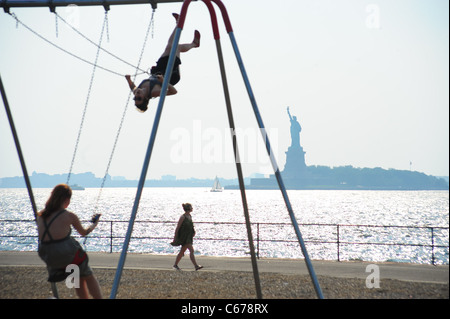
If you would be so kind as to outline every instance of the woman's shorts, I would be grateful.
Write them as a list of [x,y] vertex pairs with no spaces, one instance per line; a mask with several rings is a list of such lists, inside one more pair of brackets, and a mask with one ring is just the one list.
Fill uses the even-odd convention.
[[38,250],[40,258],[46,263],[49,276],[48,281],[53,282],[63,281],[72,272],[66,272],[66,267],[71,264],[78,265],[80,277],[84,277],[92,275],[93,272],[88,263],[89,260],[86,252],[82,248],[80,244],[73,237],[69,237],[65,240],[51,243],[41,243]]
[[[152,75],[161,74],[165,77],[165,72],[168,64],[169,56],[163,56],[162,58],[161,56],[157,62],[157,65],[151,68],[151,73]],[[181,63],[180,57],[176,57],[175,60],[173,70],[170,79],[169,84],[173,85],[177,84],[180,80],[180,73],[179,66]]]

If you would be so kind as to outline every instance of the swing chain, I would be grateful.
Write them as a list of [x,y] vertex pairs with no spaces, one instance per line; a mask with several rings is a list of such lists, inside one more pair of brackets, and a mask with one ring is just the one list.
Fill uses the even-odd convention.
[[[94,214],[97,214],[98,206],[102,193],[108,174],[119,138],[121,131],[125,118],[127,111],[128,106],[131,95],[131,91],[130,91],[127,98],[122,116],[118,130],[116,134],[115,140],[113,146],[107,166],[100,188],[96,201],[94,208]],[[153,30],[155,8],[153,8],[151,19],[145,35],[144,41],[136,69],[134,77],[135,78],[139,69],[140,64],[144,53],[147,40],[151,29]],[[88,236],[86,236],[83,242],[86,250],[86,244]]]
[[108,14],[109,7],[109,5],[107,10],[106,7],[104,8],[106,9],[105,12],[106,28],[106,32],[107,40],[108,44],[110,42],[109,39],[110,41],[109,32],[109,22],[107,12]]
[[[57,14],[59,19],[75,32],[87,41],[95,46],[99,47],[99,45],[90,39],[85,35],[82,33],[75,27],[68,22],[62,17],[56,13]],[[131,67],[139,69],[142,73],[148,73],[144,70],[140,69],[132,64],[124,60],[113,53],[107,50],[102,47],[100,47],[101,50],[106,53],[125,64]],[[108,19],[107,26],[107,40],[109,43],[109,29],[108,24],[109,20]],[[123,77],[123,75],[121,74],[115,73],[118,75]]]
[[154,14],[156,10],[156,7],[153,7],[151,18],[151,38],[154,39]]
[[[129,101],[131,96],[131,92],[129,92],[125,105],[125,107],[119,126],[115,139],[109,160],[107,166],[100,188],[99,193],[97,197],[95,206],[94,207],[94,213],[96,213],[101,195],[105,184],[112,161],[118,141],[120,134],[124,121]],[[146,44],[150,30],[153,30],[154,22],[154,18],[155,8],[153,8],[151,19],[145,35],[144,41],[142,47],[139,59],[137,64],[135,74],[134,79],[138,73],[142,58],[145,50]]]
[[58,14],[57,16],[56,11],[54,11],[55,15],[55,22],[56,36],[58,39]]
[[[54,47],[75,58],[90,65],[95,66],[98,68],[113,74],[123,77],[124,75],[113,70],[108,69],[104,67],[93,63],[67,50],[50,41],[42,35],[37,32],[20,20],[19,19],[15,13],[8,13],[12,18],[16,20],[16,29],[18,28],[19,24],[32,33],[46,42]],[[58,16],[61,21],[65,22],[63,18],[60,16]],[[112,55],[112,54],[101,48],[104,51]],[[98,47],[97,43],[96,46]]]
[[[90,82],[87,95],[83,112],[80,126],[76,141],[75,147],[68,175],[66,184],[69,184],[70,179],[78,147],[81,135],[82,129],[84,124],[87,108],[89,101],[96,69],[97,68],[97,64],[100,51],[100,45],[99,46],[96,55],[94,66],[91,76]],[[100,37],[99,44],[101,44],[102,41],[105,28],[107,16],[108,11],[105,11],[105,16],[102,28]]]

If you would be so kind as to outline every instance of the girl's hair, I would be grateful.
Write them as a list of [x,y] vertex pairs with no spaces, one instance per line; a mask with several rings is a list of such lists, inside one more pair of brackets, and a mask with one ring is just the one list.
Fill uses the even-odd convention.
[[72,190],[68,185],[64,184],[60,184],[55,186],[51,193],[51,194],[45,205],[45,207],[42,211],[38,212],[41,217],[46,218],[55,211],[60,210],[62,206],[66,200],[71,198],[72,194]]
[[187,212],[191,210],[192,209],[192,205],[189,203],[183,203],[182,206],[185,212]]
[[148,108],[149,99],[144,98],[142,102],[141,103],[136,105],[137,109],[141,112],[145,112]]

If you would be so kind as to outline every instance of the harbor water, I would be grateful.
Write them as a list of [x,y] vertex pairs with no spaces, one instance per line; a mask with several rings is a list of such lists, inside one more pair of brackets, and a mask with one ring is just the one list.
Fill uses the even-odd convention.
[[[433,257],[436,264],[448,264],[449,226],[449,191],[368,191],[346,190],[290,190],[288,194],[311,259],[334,260],[394,261],[420,263],[430,263]],[[171,246],[176,223],[183,212],[181,204],[187,202],[193,205],[192,215],[196,230],[194,246],[198,255],[239,257],[248,256],[249,248],[241,198],[239,190],[225,190],[221,192],[211,192],[209,188],[145,188],[141,198],[129,252],[137,252],[159,254],[176,254],[179,248]],[[78,215],[86,224],[94,213],[102,213],[100,224],[87,240],[85,246],[88,251],[121,251],[136,192],[135,188],[103,188],[88,188],[80,191],[74,191],[69,209]],[[246,190],[253,236],[260,258],[299,258],[303,257],[284,202],[279,190]],[[0,250],[37,251],[37,234],[27,189],[0,189]],[[52,189],[38,188],[33,190],[38,209],[42,209]]]

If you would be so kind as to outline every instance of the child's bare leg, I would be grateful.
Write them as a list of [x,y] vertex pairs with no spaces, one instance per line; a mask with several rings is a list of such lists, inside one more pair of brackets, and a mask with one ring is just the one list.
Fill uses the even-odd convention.
[[193,42],[185,44],[180,44],[178,48],[179,51],[183,53],[188,51],[193,48],[196,48],[200,46],[200,35],[199,31],[195,30]]
[[187,246],[187,247],[189,250],[191,262],[197,267],[198,265],[196,261],[194,253],[194,249],[192,245],[190,244],[188,245]]
[[[199,47],[200,45],[200,35],[199,31],[195,30],[194,37],[193,41],[191,43],[181,44],[178,45],[177,51],[176,55],[179,57],[181,52],[182,53],[186,52],[193,48]],[[176,30],[176,26],[169,38],[168,41],[167,45],[162,55],[160,56],[166,56],[170,55],[170,51],[171,51],[174,38]],[[178,21],[179,14],[173,13],[174,18]]]
[[[182,53],[187,52],[192,49],[200,46],[200,34],[196,29],[194,39],[191,43],[179,44],[178,46],[176,55],[179,57],[181,52]],[[162,55],[160,56],[166,56],[170,55],[170,51],[171,51],[175,32],[173,32],[170,37],[166,47]]]
[[79,299],[87,299],[89,298],[88,287],[87,289],[87,284],[84,277],[81,277],[80,280],[80,286],[79,288],[75,288],[77,295]]
[[98,282],[94,276],[90,274],[90,276],[80,278],[80,286],[79,288],[75,288],[77,294],[80,299],[88,299],[89,297],[89,293],[91,294],[94,299],[102,299],[102,294],[101,289]]
[[[177,27],[177,25],[172,32],[168,40],[168,42],[164,51],[162,55],[160,56],[168,56],[170,53],[172,46],[172,45],[174,38]],[[178,22],[179,15],[175,13],[172,14],[177,22]],[[179,52],[177,52],[177,56],[179,56]]]
[[[172,45],[175,34],[176,29],[174,29],[174,30],[169,38],[168,42],[164,51],[161,57],[170,55],[170,52],[172,48]],[[177,56],[179,56],[179,54],[177,51]],[[176,50],[179,51],[179,50],[180,49]]]
[[184,253],[187,248],[186,246],[182,246],[182,248],[181,248],[179,253],[176,258],[175,264],[173,265],[178,265],[178,264],[184,255]]
[[85,280],[90,293],[94,299],[102,299],[102,294],[100,286],[97,280],[94,276],[95,275],[87,276]]

